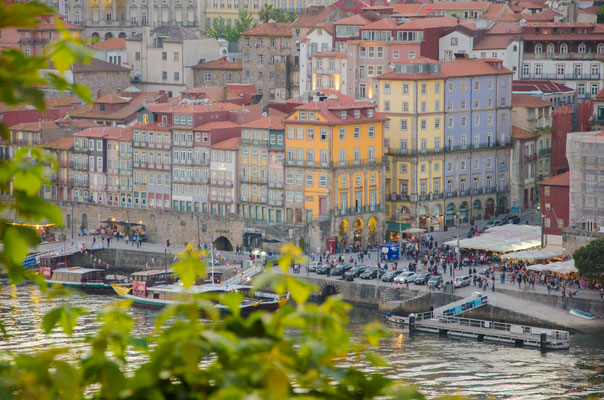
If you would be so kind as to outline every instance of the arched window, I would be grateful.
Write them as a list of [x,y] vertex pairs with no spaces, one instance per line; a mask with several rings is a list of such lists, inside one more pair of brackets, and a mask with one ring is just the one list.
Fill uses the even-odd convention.
[[554,54],[555,50],[555,47],[553,43],[549,43],[547,46],[547,54]]
[[583,54],[586,52],[586,45],[584,43],[580,43],[578,47],[578,53]]
[[597,47],[597,53],[599,54],[603,54],[604,52],[604,43],[599,43]]
[[542,44],[539,43],[535,45],[535,54],[542,54]]
[[568,52],[568,47],[566,43],[562,43],[560,46],[560,54],[567,54]]

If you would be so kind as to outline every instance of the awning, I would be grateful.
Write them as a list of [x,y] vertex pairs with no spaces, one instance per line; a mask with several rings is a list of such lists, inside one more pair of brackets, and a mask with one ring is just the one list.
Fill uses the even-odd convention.
[[425,229],[417,228],[409,228],[405,230],[404,229],[403,233],[414,234],[424,233],[425,231]]
[[522,251],[505,254],[504,257],[505,259],[516,260],[525,260],[529,261],[536,260],[544,260],[552,258],[561,257],[563,252],[548,251],[541,249],[536,249],[534,250]]
[[538,264],[532,265],[527,267],[527,269],[535,271],[546,271],[565,274],[568,273],[573,273],[578,271],[574,265],[574,261],[572,258],[571,260],[563,261],[547,264]]
[[[508,225],[498,226],[488,229],[487,232],[475,237],[459,240],[460,248],[491,251],[495,252],[506,253],[521,251],[537,248],[541,245],[541,228],[537,226],[506,224]],[[449,246],[457,247],[457,239],[444,243]]]

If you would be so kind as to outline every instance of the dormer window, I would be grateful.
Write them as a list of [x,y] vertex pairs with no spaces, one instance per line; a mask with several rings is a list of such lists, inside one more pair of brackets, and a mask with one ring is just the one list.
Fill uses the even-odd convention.
[[300,111],[300,120],[306,120],[306,112],[304,111]]
[[360,118],[360,110],[354,110],[354,118]]
[[367,111],[367,115],[370,119],[371,118],[374,116],[374,110],[372,109],[368,109]]
[[346,118],[346,114],[347,115],[346,111],[341,111],[341,116],[339,117],[343,120],[347,119]]
[[309,112],[308,115],[308,119],[310,120],[314,120],[315,118],[315,113],[313,112]]
[[161,122],[162,120],[162,125],[167,125],[167,116],[162,116]]
[[580,43],[578,47],[578,53],[583,54],[586,52],[586,45],[584,43]]

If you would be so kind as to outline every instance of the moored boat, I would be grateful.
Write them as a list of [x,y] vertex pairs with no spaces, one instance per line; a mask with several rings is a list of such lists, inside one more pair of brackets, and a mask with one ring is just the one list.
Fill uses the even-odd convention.
[[[254,290],[251,286],[241,285],[229,285],[222,283],[217,283],[213,279],[209,282],[205,279],[198,284],[187,289],[180,283],[174,281],[173,273],[169,271],[141,271],[131,275],[132,279],[132,287],[128,288],[121,285],[114,285],[115,292],[122,297],[132,300],[134,305],[143,307],[159,309],[166,306],[185,302],[195,295],[204,293],[213,294],[221,294],[231,292],[238,292],[243,294],[244,298],[240,306],[241,314],[246,315],[255,310],[275,311],[289,300],[289,294],[283,296],[273,293]],[[228,307],[215,301],[214,305],[220,312],[228,313]]]
[[109,294],[114,292],[112,284],[122,283],[115,275],[105,275],[105,270],[99,269],[76,267],[69,267],[67,268],[59,268],[52,270],[49,268],[42,268],[45,281],[49,284],[59,284],[65,286],[79,289],[89,293],[94,293]]
[[590,320],[592,320],[596,318],[594,314],[577,309],[571,309],[569,312],[571,315]]
[[400,325],[408,325],[408,318],[406,317],[390,314],[392,313],[387,313],[385,316],[386,321],[392,323]]

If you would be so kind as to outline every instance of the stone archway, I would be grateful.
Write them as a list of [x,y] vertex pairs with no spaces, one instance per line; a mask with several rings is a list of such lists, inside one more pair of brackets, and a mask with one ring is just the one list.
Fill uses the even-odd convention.
[[333,284],[329,283],[328,284],[324,284],[321,288],[319,298],[319,300],[322,304],[328,297],[332,296],[337,295],[339,294],[339,290],[337,286]]
[[482,205],[481,200],[477,199],[473,202],[472,211],[472,220],[477,220],[482,218]]
[[377,219],[376,217],[372,217],[368,220],[367,224],[368,232],[368,242],[371,243],[376,243],[377,241]]
[[485,211],[485,219],[489,219],[491,217],[495,214],[495,202],[493,198],[488,198],[486,202]]
[[419,221],[419,228],[426,229],[428,228],[428,223],[429,219],[428,210],[426,206],[421,206],[418,211]]
[[432,209],[431,220],[431,226],[434,227],[434,230],[439,230],[443,223],[443,210],[441,205],[439,204],[435,204]]
[[459,207],[460,223],[463,224],[468,223],[469,215],[469,206],[467,201],[463,201],[460,205]]
[[455,225],[455,221],[456,207],[454,203],[449,203],[447,207],[447,208],[445,216],[445,223],[447,227],[450,227]]
[[104,37],[106,41],[107,40],[113,38],[113,34],[111,32],[107,32]]
[[124,32],[120,32],[118,36],[120,38],[127,38],[127,34]]
[[340,224],[339,231],[339,236],[340,246],[344,246],[347,244],[348,234],[350,227],[350,225],[347,220],[343,220]]
[[213,244],[215,249],[221,251],[233,251],[233,247],[232,244],[229,239],[223,236],[221,236],[216,239],[215,239]]
[[363,221],[361,218],[357,218],[359,219],[356,219],[353,225],[353,241],[355,244],[358,243],[362,243],[363,241],[363,236],[362,238],[364,224],[363,226]]
[[98,39],[99,39],[100,36],[98,32],[93,32],[91,35],[91,37]]

